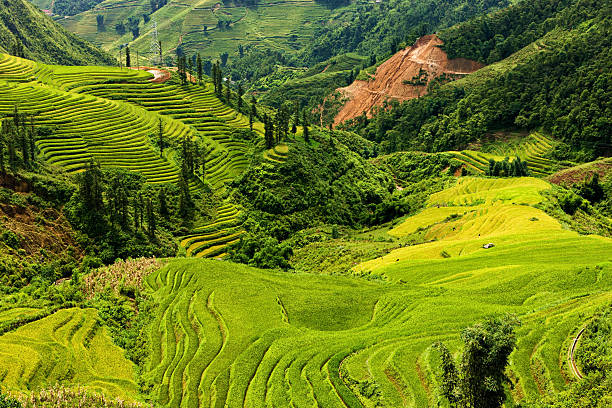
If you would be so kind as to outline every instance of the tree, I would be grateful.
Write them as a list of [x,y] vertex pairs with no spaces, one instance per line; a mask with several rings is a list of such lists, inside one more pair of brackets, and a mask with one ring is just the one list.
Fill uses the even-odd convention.
[[183,177],[182,173],[179,182],[180,193],[179,202],[179,214],[185,221],[190,215],[192,210],[193,204],[190,193],[188,184],[184,176]]
[[244,48],[242,44],[239,44],[238,47],[239,57],[242,58],[244,57]]
[[11,45],[11,55],[21,58],[25,58],[25,53],[23,45],[18,39],[16,39],[14,44]]
[[125,34],[126,30],[126,28],[124,23],[121,19],[121,21],[117,22],[115,26],[115,30],[118,35],[122,36]]
[[129,46],[128,44],[125,49],[126,61],[126,67],[131,67],[131,56]]
[[441,355],[441,367],[440,391],[443,396],[447,398],[451,407],[464,408],[498,408],[502,406],[505,398],[504,385],[509,382],[505,372],[509,358],[516,345],[515,327],[519,324],[515,317],[507,315],[503,317],[488,317],[483,321],[463,330],[461,337],[464,345],[460,360],[459,366],[457,366],[446,346],[441,343],[435,344]]
[[242,107],[242,99],[244,92],[243,88],[241,84],[238,85],[237,96],[237,110],[240,111]]
[[0,170],[4,175],[6,172],[4,160],[4,136],[2,132],[0,132]]
[[196,63],[197,69],[197,75],[199,83],[202,84],[203,78],[203,69],[201,56],[198,52],[197,57]]
[[100,32],[104,32],[105,30],[104,19],[104,15],[102,15],[98,14],[97,16],[96,14],[97,31]]
[[229,81],[226,81],[226,86],[225,99],[227,104],[230,105],[231,103],[231,91]]
[[132,32],[133,38],[134,40],[138,38],[140,34],[140,29],[139,25],[140,21],[140,18],[136,16],[132,16],[128,17],[128,27],[131,32]]
[[159,41],[158,42],[159,60],[160,65],[163,64],[163,57],[162,44],[161,40]]
[[274,127],[271,120],[270,120],[268,116],[264,112],[264,137],[267,149],[271,149],[274,145]]
[[251,100],[251,106],[249,118],[250,129],[252,132],[253,128],[253,124],[254,120],[257,115],[256,100],[254,95],[252,95]]
[[302,125],[303,127],[303,136],[306,143],[310,143],[309,130],[309,126],[307,120],[306,111],[303,111]]
[[293,122],[291,130],[291,132],[294,136],[297,132],[297,128],[300,124],[300,108],[299,103],[295,103],[295,110],[293,118]]
[[166,188],[162,186],[159,190],[158,196],[159,202],[159,213],[164,219],[168,219],[170,214],[169,211],[167,204],[166,192]]
[[221,67],[225,67],[227,65],[229,54],[226,52],[220,54]]
[[154,207],[150,198],[148,198],[147,201],[147,220],[148,228],[147,232],[148,232],[150,238],[153,239],[155,238],[156,226],[156,219],[154,211]]

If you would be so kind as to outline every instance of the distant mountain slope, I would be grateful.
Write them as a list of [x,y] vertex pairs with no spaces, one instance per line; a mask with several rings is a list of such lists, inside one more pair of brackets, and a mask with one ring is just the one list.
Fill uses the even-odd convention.
[[114,65],[114,59],[104,52],[85,41],[70,33],[54,22],[26,0],[0,0],[0,49],[9,52],[17,41],[23,45],[25,57],[51,64],[74,65]]
[[471,73],[483,67],[481,63],[462,58],[450,60],[440,46],[443,42],[435,35],[429,35],[421,38],[412,46],[398,52],[377,68],[375,78],[369,81],[357,80],[347,87],[339,90],[349,99],[335,117],[335,123],[338,124],[358,116],[365,112],[369,114],[375,106],[381,106],[388,99],[403,101],[420,97],[427,93],[428,83],[439,78],[440,80],[457,78]]
[[[494,31],[483,37],[475,36],[476,47],[466,46],[477,25],[479,32],[496,27],[481,18],[440,34],[441,39],[450,41],[443,47],[450,57],[474,58],[489,62],[508,52],[491,46],[486,38],[497,38],[499,44],[511,43],[511,50],[522,45],[522,27],[532,27],[534,32],[547,32],[508,57],[479,70],[475,73],[436,89],[430,89],[428,96],[408,101],[388,110],[380,110],[372,121],[359,118],[347,127],[368,139],[382,143],[387,152],[415,149],[434,151],[461,149],[500,130],[539,130],[563,142],[551,155],[557,160],[587,161],[612,154],[612,142],[610,128],[612,107],[611,102],[611,59],[612,20],[609,1],[601,3],[595,0],[572,0],[571,4],[556,14],[552,13],[540,30],[537,23],[544,18],[525,14],[515,24],[516,30],[508,31],[506,26],[497,24],[510,34],[498,34]],[[506,11],[490,15],[491,22],[502,17],[516,9],[511,8]],[[545,9],[550,0],[534,0],[534,8]],[[524,36],[528,40],[534,36],[528,29]],[[479,54],[469,50],[479,50]]]

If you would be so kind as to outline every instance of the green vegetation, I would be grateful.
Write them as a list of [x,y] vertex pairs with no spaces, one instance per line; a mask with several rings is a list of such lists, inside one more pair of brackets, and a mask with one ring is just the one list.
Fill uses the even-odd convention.
[[[488,135],[499,130],[526,129],[540,129],[562,141],[572,148],[555,150],[554,159],[591,160],[607,150],[611,141],[608,129],[609,115],[609,76],[600,73],[610,71],[609,47],[606,45],[610,36],[610,20],[607,7],[600,7],[600,2],[583,2],[577,9],[568,9],[563,21],[569,22],[561,28],[552,28],[548,33],[515,56],[479,71],[461,80],[447,84],[425,97],[400,104],[392,104],[391,109],[381,109],[374,120],[356,119],[349,128],[371,140],[388,143],[389,149],[439,151],[465,148],[469,143],[485,140]],[[566,84],[559,88],[558,83]]]
[[123,356],[121,349],[113,345],[106,328],[98,323],[96,309],[62,309],[47,317],[22,326],[15,331],[1,336],[0,366],[3,373],[2,385],[14,390],[35,388],[60,381],[65,383],[79,384],[98,391],[103,390],[110,395],[124,398],[134,398],[137,394],[137,387],[133,380],[133,370],[131,365]]
[[[100,407],[442,407],[599,408],[610,404],[610,324],[612,297],[612,164],[604,156],[587,164],[576,164],[609,153],[609,7],[587,0],[521,3],[504,10],[512,1],[416,0],[370,3],[327,1],[213,3],[207,0],[105,0],[101,2],[37,0],[39,7],[81,11],[63,22],[114,51],[128,67],[70,67],[27,60],[32,42],[14,42],[0,62],[0,408]],[[369,72],[388,55],[434,29],[446,38],[449,52],[495,63],[457,81],[430,85],[429,95],[403,104],[388,102],[369,119],[365,114],[340,129],[327,128],[342,97],[329,91]],[[176,64],[177,68],[149,68],[150,31],[154,18],[160,30],[162,65]],[[421,83],[422,71],[407,82]]]
[[354,8],[337,14],[332,22],[316,31],[314,42],[300,53],[299,58],[307,64],[317,63],[346,52],[356,52],[362,55],[373,55],[383,58],[396,52],[403,46],[411,45],[420,37],[469,19],[480,14],[509,5],[511,0],[498,0],[475,2],[460,0],[436,0],[430,1],[414,0],[410,1],[392,0],[387,2],[375,3],[357,3]]
[[514,351],[516,344],[516,336],[513,328],[520,323],[507,317],[504,319],[490,318],[472,327],[467,328],[462,332],[461,337],[465,345],[461,357],[460,365],[457,367],[449,350],[442,342],[438,346],[441,352],[441,383],[442,393],[452,407],[466,407],[497,408],[502,407],[506,396],[504,386],[510,382],[505,373],[510,354]]
[[[458,24],[442,32],[440,37],[445,43],[443,48],[448,54],[450,58],[462,57],[490,64],[506,58],[542,37],[550,31],[559,28],[575,27],[583,21],[596,17],[598,10],[602,7],[601,3],[588,0],[564,0],[558,1],[538,0],[533,2],[520,2],[497,12],[479,16],[466,22]],[[576,20],[577,13],[581,16],[581,20]]]
[[45,15],[27,0],[13,0],[0,3],[0,51],[12,52],[16,55],[53,64],[80,65],[94,64],[99,65],[113,65],[114,61],[110,56],[82,39],[68,32]]

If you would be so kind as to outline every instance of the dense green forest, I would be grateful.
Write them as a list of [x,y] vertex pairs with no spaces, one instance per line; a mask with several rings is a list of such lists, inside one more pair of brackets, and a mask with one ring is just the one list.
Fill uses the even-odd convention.
[[71,16],[90,9],[94,7],[98,4],[104,0],[55,0],[52,12],[53,11],[56,14],[64,16]]
[[605,2],[586,0],[539,0],[530,2],[522,2],[493,13],[486,14],[456,25],[440,32],[440,37],[445,43],[443,48],[451,58],[463,57],[489,64],[505,59],[522,48],[539,39],[549,32],[556,28],[567,29],[575,28],[584,21],[594,18],[600,13],[610,13],[610,4]]
[[340,54],[355,51],[363,55],[375,55],[381,58],[396,52],[401,45],[410,45],[422,36],[450,26],[486,12],[510,5],[510,0],[480,0],[476,1],[454,0],[439,0],[431,1],[413,0],[407,1],[393,0],[388,2],[363,4],[359,4],[355,11],[346,11],[329,24],[319,29],[315,34],[313,42],[300,53],[298,60],[307,65],[323,61]]

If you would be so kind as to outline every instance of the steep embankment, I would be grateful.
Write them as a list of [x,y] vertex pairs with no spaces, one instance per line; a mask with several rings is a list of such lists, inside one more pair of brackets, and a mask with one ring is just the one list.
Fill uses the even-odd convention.
[[349,99],[336,116],[334,123],[338,124],[358,116],[365,112],[369,115],[374,107],[382,105],[385,100],[394,99],[402,101],[419,97],[427,93],[427,86],[432,80],[444,76],[449,79],[469,74],[479,69],[484,65],[477,62],[461,58],[450,60],[445,52],[439,47],[443,42],[435,35],[429,35],[421,38],[412,46],[400,51],[378,67],[374,79],[367,81],[358,80],[349,86],[339,90]]
[[26,0],[0,0],[0,48],[10,52],[11,48],[18,42],[23,45],[24,55],[27,58],[52,64],[75,65],[114,65],[114,60],[109,55],[82,39],[68,32]]

